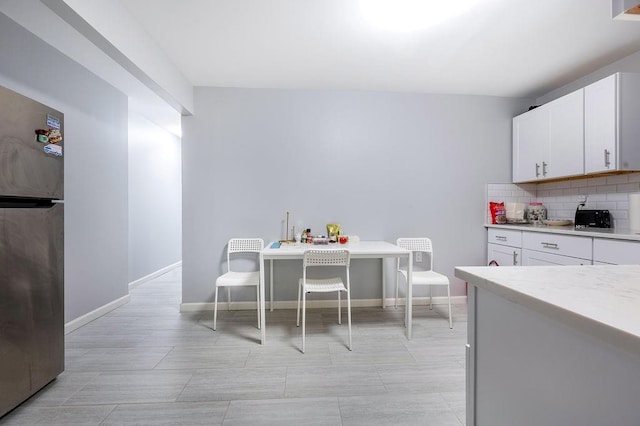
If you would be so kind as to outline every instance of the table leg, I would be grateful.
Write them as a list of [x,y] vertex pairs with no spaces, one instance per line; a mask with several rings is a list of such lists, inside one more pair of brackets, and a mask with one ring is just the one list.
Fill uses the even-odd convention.
[[383,258],[381,259],[382,265],[382,294],[382,309],[386,308],[385,307],[386,286],[386,260],[387,259]]
[[273,312],[273,265],[273,259],[270,259],[270,311]]
[[412,287],[413,289],[412,280],[413,256],[411,252],[408,257],[407,282],[407,301],[406,305],[407,323],[407,337],[409,341],[412,336]]
[[264,259],[262,253],[260,255],[260,282],[259,286],[260,298],[260,308],[261,330],[261,344],[265,345],[266,341],[266,331],[265,308],[265,276],[264,272],[265,264]]

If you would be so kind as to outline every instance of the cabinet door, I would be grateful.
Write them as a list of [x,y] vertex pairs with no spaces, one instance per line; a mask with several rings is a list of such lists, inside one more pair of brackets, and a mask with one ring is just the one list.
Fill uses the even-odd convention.
[[595,261],[611,264],[617,264],[621,265],[626,264],[640,264],[640,241],[622,241],[607,239],[594,238],[593,245],[593,257]]
[[592,261],[588,260],[553,254],[524,249],[522,251],[522,262],[523,266],[546,266],[569,265],[590,265]]
[[488,238],[488,243],[492,243],[505,246],[510,246],[520,248],[522,245],[522,231],[510,229],[498,228],[489,228],[487,236]]
[[488,257],[487,262],[488,264],[493,261],[497,262],[498,266],[516,266],[520,265],[521,259],[521,249],[512,247],[495,244],[488,244]]
[[615,74],[588,86],[584,90],[584,100],[585,104],[584,113],[585,132],[584,136],[585,144],[585,173],[598,173],[617,169],[617,137],[616,133],[617,121],[617,75]]
[[549,134],[548,161],[543,162],[542,173],[544,178],[554,178],[580,175],[584,174],[584,88],[562,97],[548,104],[549,114]]
[[592,237],[563,235],[555,233],[531,232],[522,232],[522,247],[531,250],[550,254],[590,260],[593,258],[592,241]]
[[543,177],[542,172],[543,162],[546,158],[549,138],[549,133],[548,112],[546,107],[542,106],[514,118],[513,121],[513,182],[520,182],[533,181]]

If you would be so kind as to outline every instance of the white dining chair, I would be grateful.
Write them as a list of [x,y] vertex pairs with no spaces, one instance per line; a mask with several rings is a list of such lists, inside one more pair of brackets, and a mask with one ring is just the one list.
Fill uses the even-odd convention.
[[[231,300],[231,287],[239,287],[252,286],[256,288],[256,295],[258,319],[258,330],[261,326],[260,319],[260,306],[259,287],[260,283],[259,260],[259,255],[264,246],[264,240],[257,238],[234,238],[229,240],[227,247],[227,272],[217,278],[215,284],[214,320],[213,325],[214,332],[217,327],[218,294],[221,287],[227,287],[227,304],[228,310],[230,310]],[[240,257],[245,258],[249,257],[258,266],[258,270],[246,271],[234,271],[232,268],[232,261],[240,262]]]
[[[303,277],[299,280],[298,293],[297,322],[296,325],[300,327],[300,315],[301,297],[302,299],[302,353],[305,353],[306,303],[306,293],[318,293],[337,292],[338,296],[338,324],[341,324],[341,293],[345,291],[347,299],[348,331],[348,337],[349,341],[348,348],[352,351],[351,316],[350,285],[350,252],[345,249],[309,249],[304,252],[303,263]],[[325,278],[310,278],[308,274],[308,269],[318,267],[331,267],[344,266],[346,275],[346,286],[341,277]]]
[[[407,283],[407,285],[420,286],[429,286],[429,305],[431,310],[433,307],[432,286],[446,286],[447,290],[449,318],[449,327],[452,328],[451,298],[450,295],[450,283],[448,277],[442,274],[433,271],[433,254],[432,243],[429,238],[398,238],[396,244],[400,247],[411,251],[414,258],[412,274],[412,283]],[[397,262],[395,288],[395,306],[397,309],[398,301],[399,276],[404,277],[405,284],[407,281],[407,271],[406,266],[398,258]],[[427,270],[417,270],[416,267],[420,262],[416,262],[415,256],[417,252],[429,257]],[[407,304],[414,302],[411,299]]]

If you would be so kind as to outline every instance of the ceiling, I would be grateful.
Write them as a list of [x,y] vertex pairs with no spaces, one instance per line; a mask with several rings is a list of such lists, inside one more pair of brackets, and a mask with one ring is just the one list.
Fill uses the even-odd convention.
[[[359,90],[470,94],[515,97],[537,97],[639,50],[640,46],[640,22],[612,20],[610,0],[480,0],[461,14],[430,28],[414,31],[396,31],[380,29],[367,21],[361,9],[361,0],[120,0],[126,8],[194,86]],[[409,0],[388,0],[398,5]]]

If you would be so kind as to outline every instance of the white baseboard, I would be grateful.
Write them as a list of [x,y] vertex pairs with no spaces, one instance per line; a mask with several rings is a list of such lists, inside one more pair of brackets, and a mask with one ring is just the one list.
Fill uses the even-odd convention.
[[[180,312],[214,311],[214,303],[181,303],[180,308]],[[337,307],[337,300],[307,300],[307,308],[333,308]],[[381,306],[381,299],[352,299],[351,302],[352,307],[376,307]],[[240,301],[231,303],[231,310],[245,310],[256,309],[256,301]],[[297,300],[291,301],[274,301],[274,309],[297,309]],[[414,300],[414,306],[419,305],[429,305],[429,297],[417,297],[412,299]],[[467,300],[467,296],[451,296],[451,304],[464,304]],[[438,305],[447,304],[447,297],[433,297],[433,304]],[[387,298],[384,306],[389,307],[393,306],[395,302],[395,298]],[[218,310],[227,310],[228,306],[227,302],[218,302]],[[398,304],[404,306],[405,299],[400,299]],[[270,304],[268,300],[266,303],[266,309],[270,309]],[[342,305],[346,307],[346,302],[343,298]]]
[[[124,296],[100,307],[65,324],[65,335],[108,313],[130,301],[130,295],[128,294]],[[146,276],[129,283],[128,287],[129,291],[139,286],[172,270],[182,266],[182,260],[173,264],[158,270]]]
[[124,296],[100,307],[67,323],[65,324],[65,328],[64,333],[68,334],[77,329],[106,314],[123,305],[130,301],[130,295],[128,294]]
[[182,266],[182,260],[173,264],[160,269],[154,272],[136,280],[129,283],[129,291],[145,283],[162,275],[172,270]]

